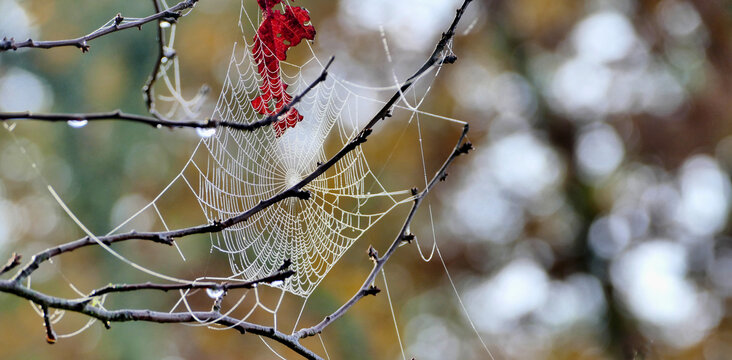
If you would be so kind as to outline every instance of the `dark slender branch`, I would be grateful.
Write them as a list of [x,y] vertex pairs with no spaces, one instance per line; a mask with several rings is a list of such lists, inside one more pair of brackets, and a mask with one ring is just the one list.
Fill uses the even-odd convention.
[[241,333],[251,333],[272,339],[286,346],[300,355],[307,359],[321,359],[318,355],[301,345],[298,338],[281,332],[274,328],[248,322],[228,316],[224,316],[219,312],[215,311],[203,312],[178,312],[172,313],[147,310],[107,310],[93,305],[91,299],[72,300],[51,296],[23,286],[17,282],[6,280],[0,280],[0,292],[10,293],[33,302],[43,308],[52,308],[80,313],[98,319],[104,323],[138,321],[157,323],[196,323],[201,321],[214,323],[231,328]]
[[[55,256],[84,247],[98,244],[95,240],[87,236],[81,239],[50,248],[37,254],[32,257],[30,262],[23,267],[13,278],[13,281],[19,282],[26,278],[38,268],[40,264]],[[147,240],[168,245],[173,245],[173,239],[170,237],[162,236],[158,233],[140,233],[133,231],[129,233],[99,237],[96,238],[106,245],[122,241],[131,240]]]
[[387,251],[383,256],[379,257],[378,252],[371,246],[368,252],[369,256],[374,262],[374,266],[361,287],[351,299],[330,315],[325,317],[321,322],[311,327],[302,329],[293,334],[296,338],[303,338],[316,335],[320,333],[330,324],[342,316],[362,298],[368,295],[376,295],[380,290],[373,285],[375,278],[392,255],[405,239],[413,238],[413,236],[408,230],[416,212],[424,198],[430,191],[442,178],[450,164],[459,156],[468,152],[473,146],[468,142],[463,142],[469,129],[467,123],[453,151],[430,181],[425,189],[416,194],[413,205],[399,233]]
[[0,270],[0,275],[2,275],[7,272],[20,265],[22,256],[16,253],[13,253],[7,263]]
[[49,315],[49,310],[48,306],[42,305],[42,309],[45,329],[46,329],[46,339],[47,343],[52,344],[53,344],[57,341],[56,335],[52,327],[52,326]]
[[[154,108],[154,101],[153,86],[157,80],[164,57],[165,58],[169,56],[165,54],[165,46],[164,31],[161,25],[163,20],[161,19],[157,21],[159,25],[157,28],[158,55],[151,74],[143,88],[143,95],[147,109],[156,119],[162,119],[158,112]],[[152,0],[155,11],[160,13],[161,9],[159,0]]]
[[138,115],[125,113],[118,110],[110,112],[90,113],[56,113],[36,114],[29,112],[18,112],[4,113],[0,112],[0,122],[10,120],[37,120],[51,122],[55,122],[78,121],[83,120],[90,121],[113,120],[120,120],[145,124],[155,127],[180,128],[212,128],[223,127],[245,131],[252,131],[269,125],[275,122],[281,118],[297,104],[311,91],[320,83],[326,79],[328,74],[328,70],[335,57],[332,57],[320,74],[305,90],[296,96],[278,112],[262,119],[251,123],[242,123],[210,119],[198,122],[175,121],[162,118]]
[[129,292],[141,290],[160,290],[166,292],[172,290],[212,289],[227,291],[234,289],[250,289],[255,287],[259,284],[266,283],[271,283],[279,281],[283,281],[295,274],[294,270],[287,270],[283,271],[279,271],[274,274],[255,280],[244,282],[228,282],[224,283],[208,282],[181,284],[156,284],[152,283],[136,284],[123,284],[109,285],[103,288],[92,291],[89,295],[89,297],[99,296],[110,293],[125,292]]
[[89,34],[74,39],[50,41],[35,41],[31,39],[17,43],[13,38],[8,39],[4,37],[0,43],[0,52],[22,48],[38,48],[47,49],[51,48],[73,46],[78,48],[85,52],[89,51],[90,47],[87,42],[95,39],[115,32],[132,28],[136,28],[140,29],[143,25],[156,20],[163,19],[176,19],[181,16],[181,11],[195,6],[198,0],[184,0],[166,10],[160,11],[157,7],[158,12],[152,15],[133,21],[122,24],[123,18],[119,13],[114,19],[114,23],[108,26],[99,29]]

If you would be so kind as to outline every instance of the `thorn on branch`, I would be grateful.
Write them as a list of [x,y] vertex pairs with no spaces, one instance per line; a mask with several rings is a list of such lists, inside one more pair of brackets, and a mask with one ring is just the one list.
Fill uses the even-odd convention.
[[53,344],[56,342],[57,338],[55,333],[52,327],[49,315],[49,310],[47,306],[43,306],[42,308],[44,321],[44,325],[46,329],[46,342],[49,344]]
[[448,173],[444,173],[439,177],[439,181],[442,182],[444,182],[446,179],[448,175]]
[[364,294],[364,296],[372,295],[373,296],[377,295],[381,290],[377,287],[374,285],[369,285],[371,286],[367,289],[363,290]]
[[7,263],[2,268],[0,271],[0,275],[1,275],[9,271],[18,266],[21,262],[22,256],[16,253],[13,253]]
[[420,190],[416,187],[414,187],[410,189],[412,196],[414,196],[418,195],[419,191]]

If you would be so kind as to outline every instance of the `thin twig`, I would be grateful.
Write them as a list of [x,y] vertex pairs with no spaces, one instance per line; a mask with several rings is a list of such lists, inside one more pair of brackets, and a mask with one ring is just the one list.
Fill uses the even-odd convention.
[[[30,275],[45,261],[61,254],[73,251],[80,248],[98,244],[95,240],[87,236],[81,239],[50,248],[38,253],[31,257],[31,261],[27,264],[13,277],[13,281],[21,281]],[[126,234],[122,234],[100,237],[96,238],[106,245],[118,242],[130,240],[147,240],[168,245],[173,245],[173,238],[161,236],[157,233],[140,233],[133,231]]]
[[110,293],[138,291],[139,290],[159,290],[167,292],[173,290],[211,289],[227,291],[234,289],[251,289],[262,283],[271,283],[279,281],[283,281],[295,274],[294,270],[286,270],[284,271],[279,271],[274,274],[255,280],[244,282],[229,282],[223,283],[207,282],[183,284],[156,284],[152,283],[136,284],[121,284],[109,285],[103,288],[92,291],[88,297],[95,297]]
[[181,11],[195,6],[198,0],[184,0],[166,10],[160,11],[152,15],[133,21],[122,24],[123,18],[119,13],[114,19],[114,23],[108,26],[99,29],[89,34],[74,39],[50,41],[35,41],[31,39],[17,43],[13,38],[8,39],[4,37],[0,42],[0,52],[11,50],[16,50],[22,48],[35,48],[48,49],[52,48],[73,46],[78,48],[85,52],[89,51],[90,47],[88,42],[95,39],[115,32],[132,28],[136,28],[140,29],[143,25],[156,20],[163,19],[176,19],[181,16]]
[[51,122],[86,121],[120,120],[145,124],[155,127],[180,128],[214,128],[223,127],[245,131],[252,131],[270,125],[279,120],[320,83],[327,79],[328,69],[334,60],[332,56],[320,74],[306,89],[295,97],[278,112],[255,122],[247,123],[242,123],[211,119],[204,121],[175,121],[162,118],[124,113],[119,110],[109,112],[89,113],[47,113],[37,114],[29,112],[18,112],[0,113],[0,122],[11,120],[35,120]]
[[13,253],[7,263],[0,270],[0,275],[2,275],[7,272],[20,265],[22,256],[16,253]]
[[[164,20],[158,20],[157,34],[158,50],[158,55],[153,68],[152,72],[143,88],[143,95],[147,109],[155,118],[160,119],[161,117],[159,113],[154,108],[154,100],[153,87],[157,79],[162,64],[162,60],[167,56],[165,53],[165,45],[164,32],[162,26],[160,26]],[[155,11],[160,13],[161,9],[159,0],[152,0]]]
[[42,309],[45,329],[46,329],[46,339],[47,343],[52,344],[53,344],[57,341],[56,335],[52,327],[52,326],[49,315],[49,310],[48,306],[42,305]]

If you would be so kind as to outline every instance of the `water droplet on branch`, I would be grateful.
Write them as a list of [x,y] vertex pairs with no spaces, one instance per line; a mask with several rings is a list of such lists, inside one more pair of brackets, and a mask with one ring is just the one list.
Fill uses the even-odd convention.
[[223,289],[206,288],[206,292],[209,297],[215,299],[217,299],[222,296],[224,292]]
[[77,120],[71,120],[67,121],[67,123],[70,127],[75,128],[81,128],[87,125],[88,123],[88,121],[83,119],[79,119]]
[[211,128],[196,128],[196,131],[199,136],[203,138],[208,138],[216,134],[216,128],[211,127],[213,128]]

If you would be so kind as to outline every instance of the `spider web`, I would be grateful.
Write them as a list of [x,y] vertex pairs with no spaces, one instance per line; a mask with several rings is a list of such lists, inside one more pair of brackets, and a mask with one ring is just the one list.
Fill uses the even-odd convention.
[[[339,161],[327,172],[302,188],[311,194],[311,200],[290,198],[273,205],[215,236],[214,248],[228,255],[233,275],[251,280],[273,273],[289,258],[296,273],[282,285],[285,290],[304,297],[309,295],[348,248],[391,209],[405,199],[409,191],[387,192],[371,171],[362,150],[358,148]],[[358,121],[358,100],[333,78],[320,84],[296,106],[305,119],[278,138],[270,128],[247,133],[227,128],[204,140],[198,150],[205,153],[204,160],[190,160],[198,172],[196,195],[208,220],[214,221],[232,217],[256,206],[259,202],[274,196],[296,184],[328,159],[325,149],[327,139],[341,147],[356,134]],[[254,49],[246,42],[231,58],[228,75],[213,115],[215,119],[245,123],[262,119],[252,105],[252,100],[261,94],[258,85],[261,81],[252,55],[252,51],[270,51],[266,48]],[[323,66],[313,58],[302,66],[288,65],[294,75],[284,76],[294,94],[302,92],[309,83],[305,75],[309,66],[319,70]],[[375,198],[386,199],[387,209],[373,204]],[[374,187],[379,191],[372,193],[365,191]]]
[[[232,273],[230,278],[253,280],[275,273],[287,260],[295,274],[281,283],[270,284],[302,297],[308,297],[340,258],[360,236],[396,206],[411,199],[410,190],[387,191],[371,170],[361,147],[348,154],[325,173],[304,187],[310,194],[310,200],[294,198],[285,199],[255,214],[247,220],[212,235],[212,248],[228,257]],[[359,110],[367,100],[334,76],[330,76],[305,96],[295,107],[305,119],[279,137],[268,127],[249,132],[227,128],[197,130],[202,139],[174,182],[183,181],[192,191],[209,223],[226,219],[242,213],[295,185],[329,158],[326,148],[340,148],[356,135],[361,118],[368,115]],[[261,43],[258,49],[244,28],[255,29],[259,19],[250,18],[242,2],[240,21],[244,42],[234,46],[221,92],[211,118],[230,122],[251,123],[265,118],[252,106],[252,101],[262,94],[259,84],[281,76],[291,94],[301,94],[320,73],[324,66],[311,50],[309,58],[301,66],[283,61],[281,73],[268,73],[266,80],[258,73],[255,53],[273,53]],[[201,96],[187,102],[181,94],[178,58],[165,59],[158,77],[165,85],[168,94],[157,98],[168,107],[164,115],[173,118],[200,119]],[[175,38],[175,25],[171,25],[167,48],[172,48]],[[156,205],[154,201],[141,211]],[[160,210],[155,209],[164,224]],[[157,198],[164,196],[170,185]]]
[[[388,191],[371,169],[362,148],[358,147],[338,162],[328,171],[304,187],[312,195],[309,200],[285,199],[252,216],[248,220],[211,235],[211,249],[227,256],[232,273],[224,278],[200,276],[193,280],[184,280],[152,271],[133,262],[101,243],[103,248],[130,265],[154,277],[180,283],[193,283],[206,280],[251,281],[275,273],[288,259],[296,273],[281,283],[266,284],[282,291],[273,307],[261,301],[258,289],[243,293],[221,316],[226,316],[241,308],[248,313],[241,320],[246,321],[257,308],[272,314],[277,328],[277,314],[285,292],[307,299],[343,255],[361,236],[394,208],[413,199],[410,190]],[[170,230],[158,203],[177,184],[183,183],[195,197],[209,223],[236,216],[294,185],[329,158],[329,149],[339,149],[357,134],[360,125],[374,115],[364,110],[384,102],[373,98],[375,92],[396,90],[399,86],[394,74],[394,85],[378,88],[355,84],[331,74],[295,106],[305,119],[279,137],[268,127],[249,132],[224,128],[196,130],[201,139],[182,170],[156,198],[107,234],[117,233],[139,218],[153,215],[166,230]],[[253,52],[272,52],[264,47],[255,49],[251,37],[260,19],[252,19],[241,2],[239,24],[244,39],[242,44],[234,44],[223,87],[210,117],[231,122],[250,123],[265,118],[252,107],[252,101],[262,94],[259,85],[264,80],[258,72]],[[156,110],[168,118],[179,120],[199,120],[208,90],[205,86],[189,100],[183,96],[180,63],[174,53],[177,25],[163,22],[165,37],[164,57],[156,77],[162,93],[155,96]],[[308,43],[309,52],[306,60],[300,64],[281,62],[281,73],[267,76],[281,76],[291,95],[300,94],[320,73],[324,66]],[[429,85],[418,94],[414,91],[403,95],[396,108],[407,113],[410,122],[416,118],[425,184],[427,177],[419,120],[421,115],[461,124],[465,122],[420,111],[420,107],[430,89]],[[170,311],[194,311],[188,299],[192,292],[184,290]],[[385,274],[381,272],[403,356],[404,352]],[[444,265],[438,246],[434,241],[428,255],[423,254],[421,247],[417,247],[423,259],[428,262],[436,251]],[[56,200],[89,236],[94,237],[73,215],[49,185]],[[224,330],[231,328],[219,326],[214,319],[192,325]],[[90,320],[82,329],[59,337],[75,336],[88,328],[95,320]],[[60,321],[64,312],[54,312],[53,323]],[[87,296],[67,280],[71,288],[81,297]],[[216,298],[221,295],[207,290],[209,297]],[[385,50],[391,65],[391,56],[385,42]],[[440,67],[429,76],[434,80]],[[170,7],[162,0],[165,9]]]

